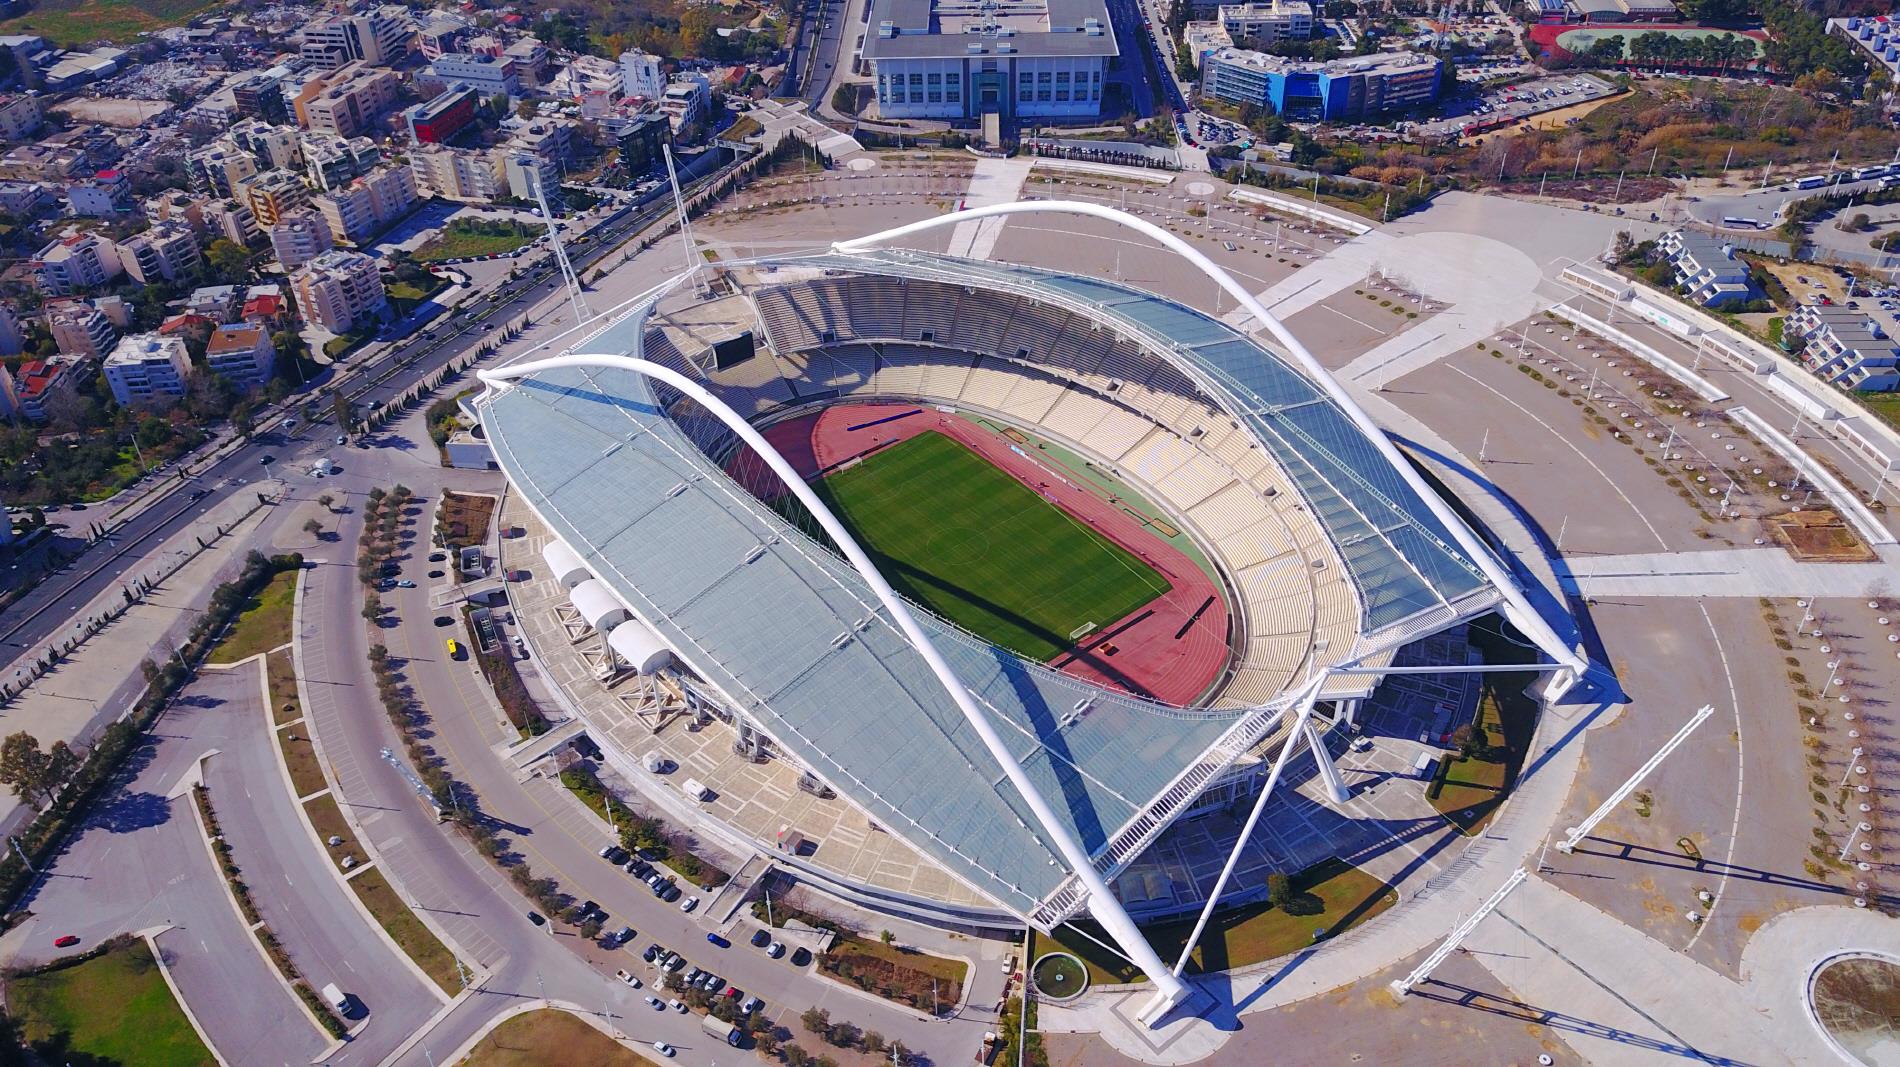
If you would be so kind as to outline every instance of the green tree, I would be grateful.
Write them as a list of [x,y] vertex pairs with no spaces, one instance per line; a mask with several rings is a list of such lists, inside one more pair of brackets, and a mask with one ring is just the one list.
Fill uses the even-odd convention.
[[809,1032],[823,1034],[828,1033],[830,1028],[830,1019],[828,1011],[821,1008],[813,1007],[802,1013],[800,1017],[801,1025]]
[[247,280],[252,256],[249,250],[230,240],[221,238],[211,242],[205,252],[204,260],[208,274],[218,284],[240,284]]
[[22,799],[42,810],[50,803],[64,783],[79,766],[79,757],[63,740],[55,742],[49,750],[42,750],[38,739],[23,731],[8,736],[0,745],[0,783],[8,786]]

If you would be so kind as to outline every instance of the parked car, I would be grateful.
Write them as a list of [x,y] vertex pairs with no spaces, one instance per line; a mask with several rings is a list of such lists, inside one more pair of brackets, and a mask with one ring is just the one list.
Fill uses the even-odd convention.
[[754,931],[749,941],[753,946],[762,948],[767,946],[771,941],[771,937],[769,932],[763,928]]
[[775,940],[770,943],[767,952],[769,957],[775,959],[781,958],[785,955],[786,949],[783,943]]
[[626,862],[630,858],[628,853],[617,844],[609,844],[601,849],[598,853],[600,857],[617,866]]
[[529,911],[525,914],[532,925],[539,926],[545,926],[547,919],[535,911]]
[[55,947],[62,948],[70,947],[78,944],[80,940],[77,936],[68,934],[69,935],[62,935],[54,939],[53,944]]
[[656,1010],[664,1010],[665,1006],[661,1000],[656,997],[648,994],[644,999],[647,1004]]
[[695,910],[700,899],[696,896],[688,896],[680,903],[680,911],[689,913]]
[[687,1014],[688,1010],[687,1005],[678,999],[674,998],[668,1000],[668,1005],[681,1014]]
[[763,1005],[763,1001],[755,995],[746,998],[739,1004],[739,1009],[742,1014],[749,1014],[760,1009]]
[[635,932],[631,926],[624,925],[612,933],[611,937],[613,942],[616,946],[623,945],[634,938]]
[[[674,1047],[664,1041],[660,1041],[656,1040],[651,1044],[655,1051],[666,1057],[671,1057],[675,1055],[675,1051]],[[681,1011],[685,1007],[681,1004]]]
[[718,947],[723,948],[730,947],[730,942],[725,938],[715,933],[708,933],[706,936],[708,942]]

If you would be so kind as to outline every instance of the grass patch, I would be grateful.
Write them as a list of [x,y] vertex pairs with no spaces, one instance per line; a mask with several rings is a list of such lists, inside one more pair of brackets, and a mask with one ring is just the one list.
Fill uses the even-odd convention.
[[[1274,959],[1313,945],[1315,931],[1324,929],[1326,938],[1333,938],[1385,911],[1397,901],[1396,891],[1379,879],[1339,859],[1331,859],[1292,876],[1293,913],[1263,901],[1217,911],[1189,962],[1188,971],[1198,974],[1219,971]],[[1085,963],[1092,984],[1127,984],[1147,981],[1138,969],[1089,940],[1091,936],[1112,946],[1113,942],[1091,923],[1072,923],[1088,935],[1065,929],[1060,937],[1037,936],[1030,949],[1036,956],[1053,949],[1067,950]],[[1175,959],[1193,930],[1194,916],[1141,927],[1163,959]]]
[[522,223],[505,220],[465,218],[451,221],[439,234],[417,250],[413,258],[419,262],[432,262],[512,252],[530,243],[541,231]]
[[269,654],[266,659],[267,683],[274,725],[283,725],[301,717],[303,713],[295,675],[294,657],[289,649],[282,649]]
[[291,638],[291,624],[298,574],[295,569],[277,573],[264,588],[247,601],[240,614],[207,658],[208,663],[230,664],[288,643]]
[[455,996],[463,986],[454,955],[401,899],[379,869],[370,869],[350,879],[349,883],[376,920],[404,952],[445,992]]
[[386,294],[399,316],[408,314],[432,296],[449,285],[448,279],[421,271],[421,284],[405,281],[392,283],[386,287]]
[[186,22],[192,17],[216,6],[215,0],[38,0],[30,13],[0,22],[0,34],[38,34],[64,46],[80,45],[99,40],[131,43],[140,32],[161,29]]
[[1133,554],[1086,527],[960,443],[937,432],[925,432],[820,481],[815,488],[858,537],[899,591],[983,638],[1042,662],[1074,644],[1069,635],[1087,622],[1103,628],[1168,591],[1170,583]]
[[[352,832],[332,794],[312,799],[304,805],[305,811],[331,859],[341,867],[341,862],[345,856],[354,856],[358,864],[365,862],[367,857],[358,847]],[[340,838],[340,843],[335,845],[329,843],[332,837]]]
[[1900,429],[1900,393],[1890,392],[1877,393],[1869,392],[1860,392],[1855,394],[1855,399],[1877,417],[1896,429]]
[[293,788],[298,797],[307,796],[328,787],[313,744],[308,735],[296,728],[278,731],[278,740],[283,753]]
[[462,1063],[464,1067],[644,1067],[650,1061],[615,1042],[584,1021],[567,1012],[554,1009],[540,1009],[512,1017],[499,1025],[482,1040]]
[[[927,1013],[943,1005],[954,1005],[959,997],[967,968],[965,963],[840,932],[818,963],[821,971],[885,998]],[[937,985],[933,1005],[933,979]]]
[[138,1064],[142,1067],[208,1067],[215,1062],[170,991],[146,943],[127,938],[96,957],[10,980],[7,987],[7,1007],[26,1042],[48,1063]]
[[[1536,679],[1533,671],[1480,674],[1480,697],[1474,725],[1484,734],[1472,744],[1469,755],[1450,757],[1441,770],[1443,785],[1429,799],[1433,806],[1468,837],[1482,831],[1514,785],[1529,749],[1539,713],[1536,700],[1523,691]],[[1475,628],[1471,632],[1471,641],[1482,649],[1487,663],[1523,662],[1531,653],[1490,632]]]

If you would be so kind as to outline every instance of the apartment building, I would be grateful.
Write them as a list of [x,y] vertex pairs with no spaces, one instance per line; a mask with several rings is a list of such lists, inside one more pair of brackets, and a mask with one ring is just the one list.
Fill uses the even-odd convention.
[[292,126],[272,124],[248,118],[235,123],[225,136],[229,141],[248,152],[257,160],[261,169],[296,169],[303,166],[303,140],[305,135]]
[[269,171],[247,180],[241,187],[243,198],[260,227],[273,226],[290,213],[306,208],[310,203],[310,189],[299,176],[287,171]]
[[269,229],[269,238],[273,253],[284,270],[296,270],[335,246],[335,234],[321,210],[314,208],[304,208],[283,217]]
[[658,100],[665,88],[666,78],[660,57],[636,50],[623,53],[618,60],[621,67],[624,96],[642,98],[650,102]]
[[21,416],[35,423],[46,423],[62,402],[76,401],[79,371],[75,357],[55,357],[49,360],[34,360],[23,363],[14,377],[18,410]]
[[87,217],[112,218],[129,210],[131,203],[131,188],[129,176],[118,170],[100,170],[90,177],[67,184],[67,197],[71,215]]
[[294,275],[292,283],[296,303],[306,317],[339,336],[371,325],[386,307],[387,301],[376,259],[360,253],[332,249],[319,256]]
[[104,313],[88,302],[74,300],[61,302],[49,308],[46,325],[59,353],[97,359],[111,350],[118,340],[118,332]]
[[191,368],[190,356],[184,338],[151,333],[129,335],[119,341],[103,363],[103,371],[113,397],[122,405],[145,403],[169,397],[182,397],[186,390],[186,380]]
[[486,203],[494,199],[504,186],[494,153],[484,149],[466,149],[440,145],[424,144],[410,151],[410,166],[419,194],[463,202]]
[[316,22],[305,29],[300,55],[313,65],[325,70],[334,70],[353,62],[381,65],[393,64],[407,55],[409,44],[415,35],[415,27],[406,10],[392,5],[357,14],[338,15]]
[[4,304],[0,304],[0,357],[12,357],[21,355],[24,349],[24,332],[12,308]]
[[78,290],[105,286],[124,272],[117,248],[110,240],[92,233],[77,233],[55,240],[42,249],[29,264],[36,274],[36,284],[43,294],[51,296],[68,295]]
[[332,236],[360,246],[411,212],[420,201],[413,171],[405,167],[388,166],[380,168],[355,180],[347,187],[314,197],[312,202],[328,227]]
[[329,74],[312,78],[295,97],[294,105],[299,124],[312,131],[349,138],[374,132],[376,120],[396,107],[400,80],[393,71],[367,65],[359,61],[347,65]]
[[211,372],[224,378],[240,389],[247,390],[261,387],[269,381],[274,369],[275,351],[268,329],[262,325],[245,323],[220,326],[211,334],[206,346],[206,365]]
[[133,280],[148,284],[178,281],[196,276],[202,261],[198,241],[191,227],[183,221],[165,221],[118,244],[121,262],[125,271]]
[[28,139],[43,126],[43,113],[38,100],[35,96],[23,93],[0,94],[0,138],[16,141]]
[[303,169],[316,189],[328,190],[340,187],[383,163],[382,151],[375,141],[366,136],[347,138],[322,133],[308,132],[302,136]]
[[186,158],[186,171],[195,183],[215,195],[223,197],[233,196],[243,183],[260,172],[257,160],[252,154],[232,142],[221,140],[189,153]]

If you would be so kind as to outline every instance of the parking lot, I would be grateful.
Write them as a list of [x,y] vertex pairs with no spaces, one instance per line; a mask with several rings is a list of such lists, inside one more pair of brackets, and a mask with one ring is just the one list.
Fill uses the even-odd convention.
[[1429,122],[1401,125],[1413,137],[1461,136],[1505,128],[1539,114],[1616,95],[1619,90],[1591,74],[1554,76],[1514,83],[1479,94],[1463,95],[1445,104],[1443,117]]

